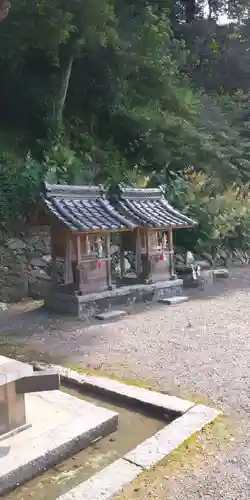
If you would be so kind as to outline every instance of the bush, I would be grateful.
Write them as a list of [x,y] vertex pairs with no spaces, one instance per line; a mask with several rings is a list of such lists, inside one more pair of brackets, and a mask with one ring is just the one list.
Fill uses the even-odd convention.
[[168,200],[199,223],[195,229],[178,232],[176,232],[176,243],[181,246],[197,252],[208,252],[214,255],[220,247],[250,249],[250,198],[236,187],[221,192],[219,187],[212,180],[201,173],[197,173],[193,170],[186,173],[185,178],[176,178],[168,188],[167,191]]
[[15,156],[2,155],[0,159],[0,218],[1,222],[12,230],[14,230],[21,227],[29,213],[38,195],[43,177],[43,166],[33,160],[29,154],[24,160],[17,159]]

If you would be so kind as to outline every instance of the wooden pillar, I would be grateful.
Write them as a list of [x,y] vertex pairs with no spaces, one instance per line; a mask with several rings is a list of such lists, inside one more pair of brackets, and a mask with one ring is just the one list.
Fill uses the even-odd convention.
[[144,236],[145,246],[147,258],[149,258],[149,232],[147,228],[144,233]]
[[107,282],[108,289],[112,290],[112,269],[111,256],[110,252],[111,242],[110,233],[106,233],[108,234],[105,234],[105,248],[106,264]]
[[75,278],[75,282],[76,288],[78,292],[80,291],[81,279],[81,237],[82,236],[78,235],[76,237],[76,259]]
[[69,284],[73,282],[72,263],[72,242],[69,234],[67,234],[66,239],[65,259],[64,264],[64,282],[65,284]]
[[149,231],[147,228],[144,233],[144,238],[146,254],[145,256],[146,260],[146,279],[150,282],[152,278],[151,257],[150,259],[150,246]]
[[168,240],[169,258],[169,269],[170,277],[174,276],[175,272],[174,265],[174,256],[173,237],[173,233],[172,228],[169,228],[168,233]]
[[139,277],[141,273],[141,254],[140,237],[140,229],[138,228],[137,227],[135,236],[136,238],[136,273]]
[[81,261],[81,236],[79,235],[77,235],[76,240],[76,254],[77,266],[79,266]]
[[125,275],[125,255],[124,250],[121,245],[120,252],[120,263],[121,277],[122,279]]
[[56,256],[55,241],[55,237],[53,232],[53,228],[51,228],[51,256],[52,260],[51,265],[52,263],[51,281],[52,285],[52,290],[53,288],[55,289],[58,283],[57,276],[57,264],[56,260],[57,254]]

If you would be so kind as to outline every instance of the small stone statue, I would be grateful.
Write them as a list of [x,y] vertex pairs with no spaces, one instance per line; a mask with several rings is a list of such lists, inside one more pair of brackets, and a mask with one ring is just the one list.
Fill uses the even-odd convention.
[[186,264],[189,265],[195,264],[195,258],[192,252],[191,251],[187,251],[186,256]]

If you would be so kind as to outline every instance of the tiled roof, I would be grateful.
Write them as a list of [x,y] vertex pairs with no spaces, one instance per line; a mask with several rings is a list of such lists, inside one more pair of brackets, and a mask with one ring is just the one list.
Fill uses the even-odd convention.
[[81,186],[55,185],[45,184],[43,199],[47,209],[51,213],[60,221],[72,230],[77,232],[95,230],[106,230],[104,229],[116,230],[136,227],[135,225],[121,214],[110,204],[105,195],[105,189],[101,186]]
[[196,222],[176,210],[169,204],[164,195],[164,191],[162,188],[152,189],[144,189],[118,186],[111,196],[111,201],[116,210],[122,215],[129,219],[137,225],[146,225],[150,227],[192,227],[196,225]]

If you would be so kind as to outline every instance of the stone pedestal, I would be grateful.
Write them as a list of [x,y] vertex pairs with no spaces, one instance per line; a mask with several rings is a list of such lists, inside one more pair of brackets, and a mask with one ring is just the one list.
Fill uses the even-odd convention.
[[25,403],[24,394],[16,394],[15,381],[7,384],[0,387],[0,436],[25,425],[26,423],[25,407]]
[[50,372],[33,372],[32,366],[0,355],[0,440],[6,434],[22,430],[26,427],[25,393],[43,391],[58,390],[60,387],[60,376],[56,373]]
[[25,399],[24,394],[16,392],[16,381],[25,377],[32,376],[33,372],[32,366],[24,363],[1,356],[0,357],[0,436],[16,429],[20,428],[26,424],[25,407]]

